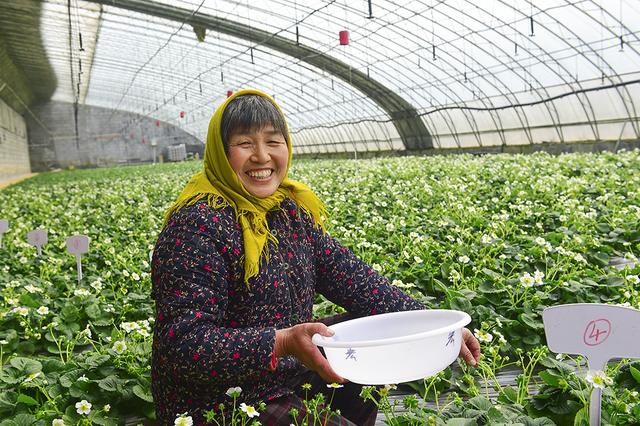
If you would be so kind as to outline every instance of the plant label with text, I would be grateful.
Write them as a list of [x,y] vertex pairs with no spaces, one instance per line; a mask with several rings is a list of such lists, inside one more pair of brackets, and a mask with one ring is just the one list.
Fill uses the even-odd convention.
[[78,255],[83,254],[88,252],[89,240],[88,236],[84,235],[75,235],[66,239],[66,246],[68,250],[71,254]]

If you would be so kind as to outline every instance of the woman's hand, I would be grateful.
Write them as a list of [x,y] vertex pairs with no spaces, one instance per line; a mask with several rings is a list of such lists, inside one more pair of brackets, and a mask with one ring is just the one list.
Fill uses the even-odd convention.
[[462,342],[460,351],[459,355],[467,364],[472,366],[476,366],[480,358],[480,346],[478,341],[475,337],[467,328],[463,328],[462,333]]
[[276,335],[275,352],[277,357],[281,357],[289,355],[295,356],[299,360],[308,368],[319,374],[322,379],[329,383],[342,383],[348,381],[336,373],[331,367],[327,360],[322,354],[316,345],[312,343],[311,339],[313,335],[317,333],[328,337],[334,334],[326,325],[319,323],[302,323],[286,329],[276,330]]

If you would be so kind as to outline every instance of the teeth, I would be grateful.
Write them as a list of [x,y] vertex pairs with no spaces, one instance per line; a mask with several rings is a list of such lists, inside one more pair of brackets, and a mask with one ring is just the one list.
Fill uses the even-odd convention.
[[247,172],[248,175],[255,178],[265,178],[271,176],[272,172],[272,170],[270,169],[269,170],[253,171]]

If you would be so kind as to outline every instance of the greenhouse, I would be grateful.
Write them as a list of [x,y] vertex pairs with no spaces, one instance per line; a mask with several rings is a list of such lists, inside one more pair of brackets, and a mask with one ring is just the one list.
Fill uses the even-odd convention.
[[0,426],[125,425],[347,425],[526,425],[639,425],[640,416],[640,3],[632,0],[484,0],[261,0],[8,0],[0,2]]

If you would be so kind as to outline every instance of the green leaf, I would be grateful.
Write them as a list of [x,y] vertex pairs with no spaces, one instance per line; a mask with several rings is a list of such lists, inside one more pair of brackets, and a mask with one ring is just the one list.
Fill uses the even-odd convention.
[[448,426],[477,426],[477,423],[475,419],[465,418],[451,418],[446,421],[445,425]]
[[70,388],[77,380],[82,374],[83,374],[81,370],[73,370],[62,375],[59,379],[60,384],[66,388]]
[[134,394],[143,400],[149,402],[153,403],[153,397],[150,391],[149,390],[145,390],[143,387],[138,384],[136,384],[133,388],[133,390]]
[[84,361],[83,363],[86,367],[91,368],[95,368],[102,365],[108,361],[109,361],[110,357],[109,355],[101,354],[96,353],[96,354],[89,355]]
[[513,387],[509,386],[502,388],[502,391],[498,397],[498,401],[509,404],[516,403],[517,399],[517,392]]
[[19,394],[17,399],[17,403],[21,403],[27,405],[33,406],[34,405],[39,405],[39,402],[33,398],[27,395],[21,394]]
[[545,383],[551,386],[558,387],[561,377],[550,370],[544,370],[539,373],[539,375]]
[[34,425],[37,421],[36,417],[35,416],[31,414],[21,413],[22,414],[17,414],[12,420],[16,426],[30,426]]
[[103,314],[98,303],[91,303],[85,307],[85,312],[89,318],[94,319],[99,317]]
[[490,400],[484,397],[481,396],[477,396],[467,401],[468,404],[478,409],[486,412],[487,411],[493,407],[493,405]]
[[451,309],[466,312],[471,312],[473,308],[473,307],[470,300],[464,297],[458,296],[450,300],[450,305]]
[[2,382],[11,385],[17,384],[23,380],[24,376],[21,372],[14,368],[4,368],[0,373],[0,382]]
[[640,371],[634,367],[632,366],[630,366],[630,371],[633,378],[640,384]]
[[574,426],[589,426],[589,413],[587,405],[577,412],[574,421]]
[[523,313],[519,315],[519,319],[522,323],[531,328],[535,330],[539,330],[544,328],[544,327],[542,323],[539,319],[538,320],[534,314]]
[[6,417],[9,413],[13,412],[17,403],[17,394],[12,391],[5,391],[0,393],[0,417]]
[[112,375],[105,378],[97,381],[99,387],[104,390],[111,392],[121,392],[122,386],[127,381]]
[[10,360],[10,364],[17,369],[24,375],[28,375],[42,371],[42,364],[35,360],[23,357],[15,357]]

